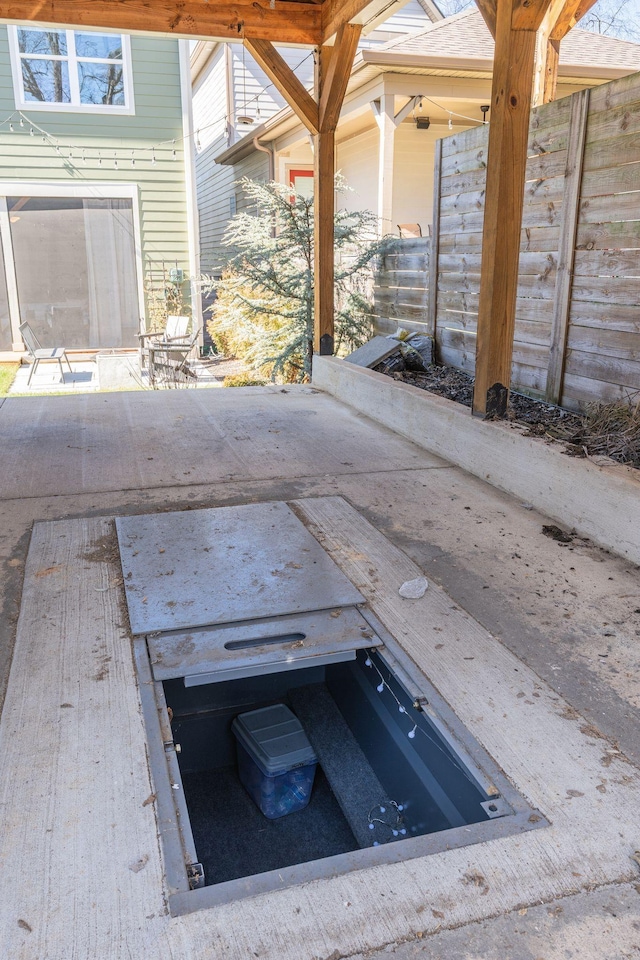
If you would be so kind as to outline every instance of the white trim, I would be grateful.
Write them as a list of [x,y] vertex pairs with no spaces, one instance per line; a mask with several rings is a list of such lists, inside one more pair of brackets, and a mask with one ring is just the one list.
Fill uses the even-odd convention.
[[195,153],[189,48],[190,41],[178,40],[179,51],[183,136],[183,147],[185,178],[187,221],[191,302],[193,315],[199,328],[203,325],[202,303],[199,283],[200,269],[199,224],[196,185]]
[[[27,181],[0,181],[0,197],[26,196],[33,197],[68,197],[82,199],[131,199],[133,212],[134,240],[138,294],[139,318],[145,318],[144,283],[140,213],[139,186],[134,184],[84,182],[76,184],[64,184],[57,182]],[[7,253],[5,249],[5,263]]]
[[20,319],[20,313],[15,263],[6,196],[0,196],[0,236],[2,240],[3,266],[6,282],[12,341],[12,350],[21,352],[25,349],[19,329]]
[[[13,83],[15,104],[17,109],[25,112],[30,111],[81,113],[104,115],[135,115],[135,109],[130,38],[127,34],[114,34],[109,31],[102,31],[102,35],[120,36],[122,44],[123,83],[125,103],[120,105],[80,104],[78,64],[86,62],[107,63],[115,62],[104,58],[88,57],[77,57],[74,34],[88,32],[84,30],[65,30],[67,43],[67,55],[63,56],[33,54],[29,59],[62,60],[68,63],[69,83],[72,103],[62,103],[29,101],[25,98],[18,38],[18,25],[7,24],[7,28]],[[33,27],[31,23],[24,27]]]

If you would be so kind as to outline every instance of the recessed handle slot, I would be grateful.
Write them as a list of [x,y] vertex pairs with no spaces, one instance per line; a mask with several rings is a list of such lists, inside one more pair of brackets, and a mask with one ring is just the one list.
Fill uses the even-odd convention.
[[284,634],[267,637],[260,637],[233,641],[229,641],[224,644],[224,648],[230,651],[266,645],[272,645],[299,642],[306,640],[306,634],[300,632],[296,633]]

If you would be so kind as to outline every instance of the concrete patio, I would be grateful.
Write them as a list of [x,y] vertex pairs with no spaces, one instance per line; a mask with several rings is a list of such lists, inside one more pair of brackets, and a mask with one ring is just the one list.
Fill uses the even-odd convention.
[[[432,634],[436,620],[407,614],[407,648],[479,740],[553,823],[495,854],[497,840],[465,849],[462,857],[390,866],[274,893],[189,918],[168,919],[162,907],[157,846],[147,869],[123,878],[123,887],[138,895],[148,914],[127,908],[109,932],[100,919],[91,920],[90,889],[100,890],[100,877],[91,877],[87,892],[57,880],[55,862],[63,850],[49,848],[37,829],[38,769],[34,774],[27,839],[34,851],[49,851],[52,860],[22,864],[38,881],[17,886],[11,858],[18,855],[6,831],[0,919],[8,956],[28,960],[135,956],[315,960],[363,957],[547,960],[620,960],[640,954],[640,872],[632,854],[639,849],[640,582],[637,567],[578,538],[564,545],[542,534],[542,515],[310,387],[273,387],[220,391],[170,391],[17,398],[0,401],[3,454],[0,481],[2,596],[0,659],[2,694],[6,691],[23,587],[27,590],[0,736],[4,752],[3,818],[19,808],[10,784],[14,773],[27,776],[19,751],[20,715],[28,722],[32,699],[44,702],[54,664],[39,661],[33,599],[51,582],[54,594],[76,596],[73,579],[63,589],[38,574],[57,525],[37,526],[26,581],[25,566],[34,522],[66,520],[65,534],[79,530],[76,520],[98,537],[103,517],[271,500],[300,500],[323,528],[321,497],[343,497],[371,526],[363,540],[349,543],[339,522],[331,532],[334,558],[346,568],[373,553],[380,534],[389,542],[389,555],[404,570],[420,569],[431,582],[429,617],[454,604],[477,621],[458,659],[447,649],[446,626]],[[374,585],[375,570],[363,575],[390,616],[403,617],[394,606],[395,584]],[[114,673],[131,677],[131,664],[122,646]],[[135,689],[128,686],[126,708],[136,713]],[[58,761],[45,752],[41,776]],[[117,763],[117,750],[105,746],[105,756]],[[131,790],[132,819],[141,805]],[[144,771],[137,770],[139,790],[145,788]],[[102,595],[94,593],[86,618]]]
[[[65,365],[62,378],[57,363],[41,363],[29,382],[31,367],[30,363],[23,363],[19,368],[9,392],[13,396],[56,394],[77,394],[87,392],[129,390],[176,389],[175,384],[158,383],[155,388],[150,383],[147,369],[141,370],[138,352],[114,353],[79,359],[71,357],[71,373]],[[245,372],[246,368],[243,362],[221,356],[202,360],[193,360],[191,365],[197,377],[186,384],[186,388],[217,388],[222,386],[225,377]]]

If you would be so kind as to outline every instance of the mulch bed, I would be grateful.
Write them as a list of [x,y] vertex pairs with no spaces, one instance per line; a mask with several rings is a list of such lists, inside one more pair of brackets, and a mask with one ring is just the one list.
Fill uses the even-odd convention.
[[[600,455],[640,469],[640,392],[631,397],[628,402],[590,404],[583,414],[576,414],[555,405],[511,392],[507,420],[527,428],[525,435],[542,437],[555,441],[563,441],[567,454],[583,457]],[[433,364],[424,371],[403,370],[386,373],[393,378],[447,398],[468,407],[472,405],[474,378],[455,368]]]

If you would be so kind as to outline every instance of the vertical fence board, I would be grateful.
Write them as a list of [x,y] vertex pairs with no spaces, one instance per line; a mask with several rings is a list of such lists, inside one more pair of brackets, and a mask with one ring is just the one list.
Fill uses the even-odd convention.
[[436,332],[437,298],[440,225],[441,186],[442,172],[442,139],[436,142],[434,169],[433,211],[432,224],[432,237],[429,264],[429,292],[427,322],[429,335],[435,338]]
[[546,387],[546,399],[555,404],[560,401],[565,362],[565,354],[568,331],[578,214],[590,91],[586,89],[572,95],[566,170],[556,284]]

